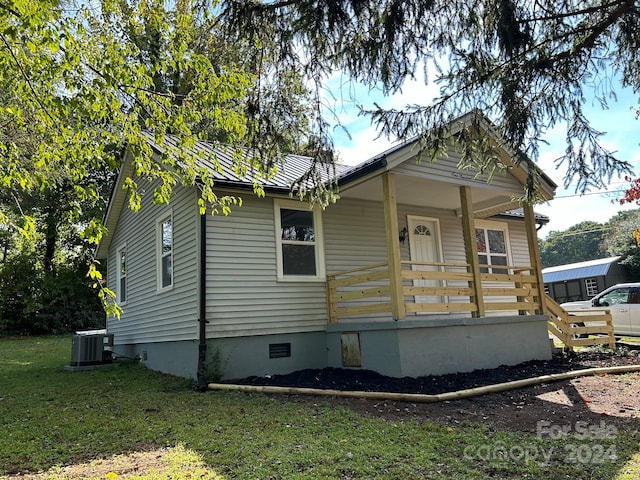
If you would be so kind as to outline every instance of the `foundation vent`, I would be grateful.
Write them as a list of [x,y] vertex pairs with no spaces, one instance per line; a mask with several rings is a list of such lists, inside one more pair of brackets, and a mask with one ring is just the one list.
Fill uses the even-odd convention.
[[279,343],[277,344],[269,344],[269,359],[280,358],[291,357],[291,343]]

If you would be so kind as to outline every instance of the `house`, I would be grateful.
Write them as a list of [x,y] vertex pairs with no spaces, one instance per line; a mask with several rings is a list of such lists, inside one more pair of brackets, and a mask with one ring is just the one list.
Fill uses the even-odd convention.
[[[131,171],[132,154],[128,151],[104,221],[108,231],[98,248],[96,257],[107,259],[108,282],[124,310],[121,319],[108,318],[107,328],[115,337],[115,353],[139,357],[149,368],[202,380],[205,363],[224,379],[284,373],[306,368],[338,367],[370,369],[391,376],[415,376],[467,371],[551,357],[536,231],[537,218],[529,204],[519,205],[513,197],[522,195],[528,167],[515,163],[507,150],[498,150],[507,170],[490,180],[477,172],[458,169],[459,156],[453,152],[435,162],[416,162],[417,141],[408,141],[338,175],[340,200],[323,210],[290,198],[288,183],[310,165],[307,158],[290,155],[283,171],[264,183],[266,196],[243,195],[243,205],[228,216],[198,214],[196,187],[178,186],[169,205],[157,206],[144,194],[140,212],[128,210],[122,184]],[[252,185],[226,168],[215,174],[221,192],[246,193]],[[551,200],[556,185],[541,173],[541,195]],[[494,138],[490,123],[484,121],[482,134]],[[452,134],[470,118],[466,116],[452,124]],[[224,152],[218,152],[219,163],[229,166]],[[202,142],[196,146],[203,152],[212,147]],[[162,145],[151,146],[160,153]]]
[[559,303],[588,300],[610,286],[629,281],[624,268],[620,263],[621,257],[615,256],[606,258],[551,267],[546,268],[542,270],[545,290],[551,297]]

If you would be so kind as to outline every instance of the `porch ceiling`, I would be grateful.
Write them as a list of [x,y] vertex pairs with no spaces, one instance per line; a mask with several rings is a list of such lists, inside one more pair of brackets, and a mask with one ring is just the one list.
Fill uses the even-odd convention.
[[[460,200],[459,185],[431,180],[412,177],[404,175],[397,175],[396,182],[397,203],[449,210],[459,210],[461,206]],[[513,193],[496,191],[486,187],[471,186],[474,210],[478,216],[489,216],[482,213],[490,210],[493,214],[515,208],[511,200]],[[340,194],[342,198],[351,198],[382,202],[383,198],[381,177],[375,177],[357,185],[341,189]]]

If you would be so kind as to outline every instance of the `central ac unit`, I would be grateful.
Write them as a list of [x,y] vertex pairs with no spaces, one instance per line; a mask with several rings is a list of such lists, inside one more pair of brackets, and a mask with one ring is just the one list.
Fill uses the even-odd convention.
[[90,331],[86,332],[78,332],[73,336],[72,341],[71,366],[82,366],[95,365],[109,363],[112,361],[112,356],[114,340],[113,334],[107,334],[106,331]]

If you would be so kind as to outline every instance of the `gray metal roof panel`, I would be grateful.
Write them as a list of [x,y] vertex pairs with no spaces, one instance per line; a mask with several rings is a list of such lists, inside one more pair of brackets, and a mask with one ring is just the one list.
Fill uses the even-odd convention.
[[[275,174],[270,177],[257,176],[257,170],[252,170],[252,162],[248,150],[235,149],[203,141],[199,141],[192,147],[191,152],[195,156],[197,166],[207,168],[215,180],[235,184],[249,186],[253,185],[255,179],[266,188],[288,189],[312,168],[315,168],[321,179],[326,182],[331,180],[333,165],[314,164],[312,157],[290,154],[285,156],[281,161],[276,163]],[[165,135],[164,146],[158,144],[151,134],[147,133],[147,137],[150,144],[158,153],[165,153],[169,150],[178,148],[177,138],[171,135]],[[241,175],[237,172],[235,155],[241,155],[246,162],[247,170],[246,175]],[[335,175],[350,168],[336,163],[335,168]]]
[[547,268],[542,270],[543,278],[544,283],[553,283],[578,279],[602,276],[607,274],[612,264],[617,263],[621,257],[611,257],[584,262],[570,264]]

